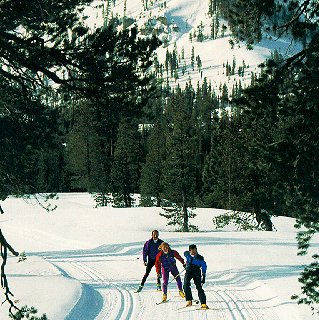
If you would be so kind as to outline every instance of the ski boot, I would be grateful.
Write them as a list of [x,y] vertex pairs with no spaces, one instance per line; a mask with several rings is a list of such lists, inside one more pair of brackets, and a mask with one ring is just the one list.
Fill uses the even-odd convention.
[[167,300],[167,296],[168,295],[164,294],[163,293],[162,302],[166,302]]
[[192,300],[188,300],[190,301],[187,301],[186,306],[187,307],[193,306],[192,305]]
[[136,293],[137,293],[141,292],[143,288],[143,286],[141,285],[137,288]]
[[201,309],[204,309],[205,310],[210,308],[206,305],[208,304],[201,304]]
[[160,291],[161,291],[161,284],[157,284],[157,289],[155,290]]
[[183,290],[179,290],[179,293],[180,297],[184,299],[185,298],[185,294],[184,294]]

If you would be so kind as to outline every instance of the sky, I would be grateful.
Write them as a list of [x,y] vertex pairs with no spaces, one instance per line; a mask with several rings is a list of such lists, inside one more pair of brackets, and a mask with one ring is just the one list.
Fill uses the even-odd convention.
[[[58,207],[55,211],[48,213],[39,206],[36,201],[10,198],[1,203],[5,213],[0,216],[0,226],[9,243],[19,252],[25,251],[27,258],[24,262],[19,262],[17,257],[10,256],[6,270],[10,287],[18,306],[28,305],[36,307],[41,314],[45,312],[50,320],[90,320],[97,319],[130,320],[141,319],[145,320],[176,319],[273,320],[277,319],[302,320],[318,319],[318,316],[312,316],[310,308],[296,303],[290,299],[290,295],[301,292],[298,277],[304,266],[310,262],[311,254],[318,251],[319,239],[315,238],[309,255],[304,257],[297,256],[296,232],[293,219],[285,217],[273,217],[277,232],[238,232],[234,226],[230,226],[225,230],[215,230],[211,219],[224,211],[215,209],[195,209],[196,216],[191,222],[199,227],[200,232],[192,233],[175,232],[173,226],[168,226],[165,218],[159,215],[161,209],[154,207],[114,208],[110,207],[96,208],[93,198],[87,193],[59,194],[59,200],[53,201]],[[139,285],[145,270],[142,261],[142,250],[144,242],[150,238],[152,229],[160,230],[160,238],[166,241],[182,255],[189,245],[195,243],[208,265],[205,289],[209,311],[196,310],[196,306],[189,309],[178,309],[185,305],[185,301],[179,297],[175,280],[169,284],[168,293],[169,303],[156,305],[161,299],[162,293],[156,291],[156,273],[152,271],[141,294],[134,292]],[[0,308],[0,319],[8,319],[8,303],[3,303]],[[194,285],[191,286],[195,300],[198,296]],[[183,270],[182,265],[178,262],[179,271]]]

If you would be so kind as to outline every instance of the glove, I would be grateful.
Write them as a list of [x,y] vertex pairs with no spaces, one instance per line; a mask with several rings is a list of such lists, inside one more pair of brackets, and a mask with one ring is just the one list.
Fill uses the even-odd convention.
[[201,283],[204,284],[205,282],[205,274],[203,274],[202,277]]
[[157,278],[160,279],[162,278],[162,276],[159,272],[159,274],[157,274]]
[[147,266],[148,264],[145,260],[144,262],[144,266]]

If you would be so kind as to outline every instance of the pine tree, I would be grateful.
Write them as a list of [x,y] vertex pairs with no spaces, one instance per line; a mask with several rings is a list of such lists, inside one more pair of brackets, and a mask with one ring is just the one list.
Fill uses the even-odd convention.
[[169,69],[169,65],[171,64],[169,64],[171,59],[170,58],[170,52],[168,50],[167,48],[166,52],[165,65],[165,69],[168,76]]
[[215,39],[215,27],[214,20],[212,20],[210,26],[210,37],[211,39]]
[[235,74],[236,66],[236,59],[234,55],[233,58],[231,71],[231,75],[234,75]]
[[124,4],[123,15],[124,20],[126,18],[127,4],[127,0],[124,0]]
[[[98,48],[91,58],[81,61],[87,71],[85,75],[91,84],[90,89],[91,95],[82,100],[82,114],[74,118],[75,124],[70,130],[69,137],[76,136],[81,132],[82,139],[73,139],[75,145],[83,144],[79,154],[83,157],[75,157],[76,160],[71,160],[69,167],[74,180],[84,189],[107,196],[110,191],[110,177],[119,124],[122,119],[136,119],[142,116],[142,107],[146,105],[149,95],[154,89],[152,76],[143,73],[150,65],[151,44],[153,40],[143,49],[145,43],[137,38],[136,29],[125,29],[122,34],[118,34],[114,26],[110,25],[106,30],[104,35],[100,34],[92,37],[90,44],[93,48]],[[123,51],[116,50],[118,43]]]
[[[23,90],[21,86],[13,83],[9,84],[7,80],[2,77],[0,77],[0,143],[0,151],[2,155],[0,162],[0,173],[2,181],[0,188],[0,199],[5,200],[8,195],[18,195],[31,194],[41,191],[49,191],[45,189],[42,184],[50,182],[52,187],[58,188],[59,184],[58,177],[55,175],[60,171],[43,174],[50,168],[44,164],[44,157],[50,162],[58,162],[58,156],[63,147],[59,135],[58,125],[59,117],[59,111],[45,104],[44,95],[37,92],[38,96]],[[41,180],[42,190],[39,190],[38,184]]]
[[208,15],[211,17],[212,16],[214,12],[213,11],[213,0],[209,0],[209,4]]
[[[228,106],[229,102],[229,97],[228,88],[225,82],[221,87],[220,90],[221,90],[220,101],[221,102],[220,105],[223,110]],[[226,71],[228,69],[227,67]]]
[[131,207],[134,203],[133,194],[139,192],[140,162],[140,148],[138,126],[132,121],[128,119],[123,119],[119,125],[117,141],[115,147],[114,158],[111,170],[111,177],[112,181],[111,185],[111,189],[113,196],[114,205],[118,207]]
[[240,0],[236,0],[231,2],[228,18],[231,30],[237,40],[245,40],[247,44],[247,47],[251,48],[252,45],[260,41],[262,36],[263,18],[265,16],[269,16],[273,14],[275,5],[273,0],[263,1],[258,1],[250,0],[246,1]]
[[198,32],[197,33],[197,41],[199,42],[203,42],[204,40],[204,32],[203,34],[204,26],[202,20],[200,24],[197,28]]
[[162,186],[163,178],[163,170],[164,162],[166,155],[166,146],[165,144],[167,127],[164,120],[166,120],[161,115],[154,125],[150,133],[148,140],[148,151],[146,157],[146,161],[142,168],[141,181],[141,199],[142,205],[152,205],[161,206],[162,204],[163,184]]
[[106,27],[109,23],[110,18],[109,17],[111,9],[111,0],[106,0],[106,9],[104,5],[103,6],[103,14],[104,26]]
[[111,156],[110,152],[106,152],[105,147],[103,147],[104,151],[102,152],[101,147],[106,145],[106,141],[103,141],[103,137],[98,135],[97,128],[97,120],[93,110],[85,103],[83,102],[75,107],[75,114],[73,120],[73,124],[67,135],[66,165],[71,177],[71,187],[77,190],[85,190],[91,192],[106,192],[109,188],[109,179],[106,178],[109,174],[109,169],[105,169],[111,165]]
[[194,148],[194,138],[192,128],[191,117],[192,107],[183,96],[180,89],[179,88],[168,105],[167,115],[169,120],[170,131],[166,139],[167,155],[164,166],[163,187],[164,185],[163,198],[173,203],[174,209],[167,208],[168,212],[165,216],[169,219],[169,224],[178,225],[181,231],[188,231],[193,228],[188,221],[193,215],[190,209],[194,204],[194,193],[196,181],[195,177]]
[[219,17],[217,14],[215,17],[215,23],[214,21],[215,29],[214,27],[215,31],[215,34],[214,38],[216,39],[218,36],[220,24]]
[[202,70],[202,62],[199,55],[196,57],[197,67],[199,72],[203,71]]
[[192,44],[193,37],[192,32],[190,32],[189,35],[189,39]]
[[194,101],[194,106],[192,116],[192,120],[194,124],[194,138],[196,147],[195,151],[196,175],[196,191],[195,193],[197,198],[201,194],[202,190],[202,180],[203,170],[205,159],[210,152],[211,148],[211,134],[213,121],[213,117],[216,116],[216,111],[219,106],[217,99],[208,84],[206,78],[204,78],[202,86],[198,86],[196,93],[193,97]]
[[195,60],[195,51],[194,46],[192,46],[191,57],[191,65],[194,72]]

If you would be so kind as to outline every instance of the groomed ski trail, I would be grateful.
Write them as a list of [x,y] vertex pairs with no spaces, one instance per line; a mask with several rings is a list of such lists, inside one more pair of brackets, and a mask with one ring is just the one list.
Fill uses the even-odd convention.
[[[204,319],[221,320],[281,320],[273,309],[275,298],[259,294],[263,292],[262,283],[252,282],[244,286],[233,286],[229,284],[217,285],[218,280],[209,278],[209,274],[204,288],[206,293],[209,310],[198,310],[198,305],[189,308],[179,309],[187,302],[179,297],[177,288],[174,281],[168,287],[168,302],[156,306],[157,302],[161,301],[162,293],[155,290],[155,281],[151,275],[141,293],[134,293],[141,280],[137,278],[133,281],[126,279],[117,280],[114,274],[114,268],[106,266],[112,262],[112,253],[94,254],[79,254],[68,257],[63,253],[56,252],[53,256],[47,255],[45,259],[57,267],[63,275],[76,279],[82,283],[82,295],[65,320],[140,320],[144,319],[163,320],[200,320]],[[131,256],[126,256],[123,251],[119,258],[123,261],[134,261]],[[196,289],[192,286],[193,296],[197,299]],[[106,274],[105,270],[110,270]]]

